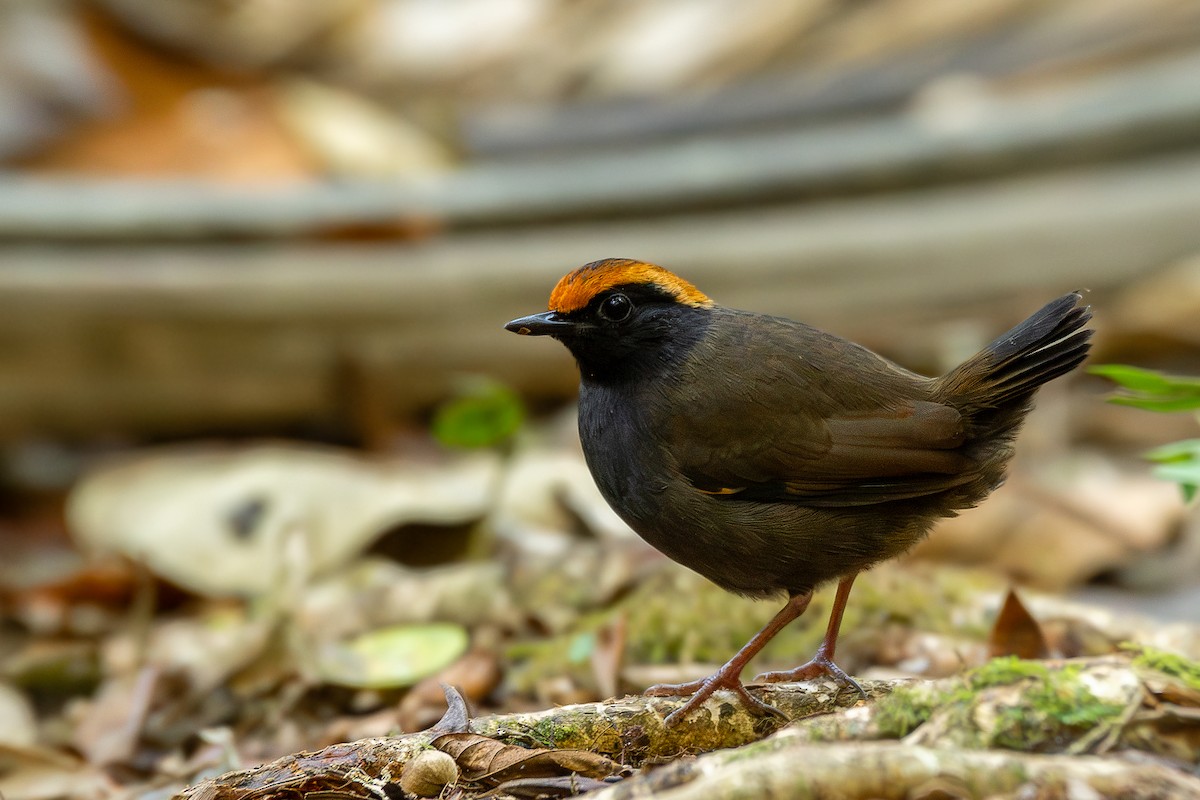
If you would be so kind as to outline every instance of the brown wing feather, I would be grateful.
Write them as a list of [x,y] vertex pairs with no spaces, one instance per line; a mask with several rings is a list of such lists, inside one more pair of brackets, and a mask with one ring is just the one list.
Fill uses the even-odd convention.
[[[955,408],[928,400],[928,381],[903,370],[860,347],[788,320],[770,320],[776,330],[766,337],[757,326],[739,326],[736,315],[707,342],[705,363],[719,370],[685,377],[688,400],[663,431],[681,473],[700,491],[734,499],[773,500],[823,506],[872,504],[936,493],[968,481],[972,462],[957,449],[964,441],[963,419]],[[833,368],[850,359],[873,374],[870,380],[848,382],[844,370]],[[755,369],[732,368],[754,353]],[[714,381],[725,382],[719,391],[709,391]],[[738,385],[732,385],[729,375],[741,375]]]

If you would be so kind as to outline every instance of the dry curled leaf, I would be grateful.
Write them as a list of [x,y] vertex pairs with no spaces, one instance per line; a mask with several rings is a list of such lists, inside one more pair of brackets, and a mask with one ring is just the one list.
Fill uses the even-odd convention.
[[1026,660],[1047,658],[1050,654],[1046,639],[1041,627],[1028,610],[1015,591],[1010,588],[989,637],[990,657],[1013,656]]
[[480,647],[469,651],[456,661],[438,673],[423,680],[407,693],[398,706],[396,716],[402,730],[411,731],[419,730],[427,727],[438,719],[446,705],[443,695],[443,685],[457,686],[464,698],[478,703],[496,688],[503,676],[498,654],[492,650]]
[[429,733],[459,733],[468,731],[470,713],[466,701],[461,692],[455,687],[444,683],[440,685],[447,705],[447,710],[439,721],[429,729]]
[[470,781],[494,785],[513,779],[564,776],[573,774],[599,779],[620,773],[625,767],[607,758],[587,751],[577,750],[530,749],[505,743],[479,734],[469,733],[449,733],[438,737],[431,742],[434,747],[449,754],[456,760],[464,778]]

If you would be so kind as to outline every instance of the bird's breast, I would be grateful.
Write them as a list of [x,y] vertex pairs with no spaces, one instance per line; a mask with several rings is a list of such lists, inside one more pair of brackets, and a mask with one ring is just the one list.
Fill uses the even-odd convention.
[[627,387],[590,384],[581,385],[579,416],[579,431],[586,462],[605,500],[636,530],[655,513],[656,497],[660,496],[671,481],[668,458],[654,432],[653,409],[649,408],[647,398]]

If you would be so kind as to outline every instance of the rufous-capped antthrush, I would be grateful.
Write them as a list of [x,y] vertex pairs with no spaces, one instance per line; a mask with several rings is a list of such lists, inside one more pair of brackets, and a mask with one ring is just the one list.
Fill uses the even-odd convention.
[[693,696],[667,720],[674,723],[722,687],[736,692],[753,710],[771,710],[747,692],[739,679],[744,666],[776,633],[804,612],[817,585],[839,581],[825,638],[812,660],[794,670],[760,676],[765,681],[801,680],[829,674],[842,685],[858,687],[833,661],[842,613],[857,573],[902,553],[923,538],[936,520],[978,503],[1002,482],[1015,435],[1040,385],[1075,368],[1088,354],[1090,312],[1073,292],[1053,301],[944,376],[929,379],[904,369],[865,348],[797,321],[719,306],[692,285],[660,267],[629,259],[607,259],[582,266],[563,277],[550,295],[549,311],[510,321],[505,328],[518,334],[552,336],[569,348],[580,368],[579,430],[587,463],[604,497],[633,530],[661,552],[733,593],[754,597],[786,594],[790,599],[769,624],[711,677],[692,683],[651,687],[648,694]]

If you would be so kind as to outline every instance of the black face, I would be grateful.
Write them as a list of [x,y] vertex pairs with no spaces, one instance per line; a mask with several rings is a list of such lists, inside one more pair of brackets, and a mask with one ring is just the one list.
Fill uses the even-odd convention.
[[585,308],[566,314],[550,312],[514,320],[506,325],[507,330],[530,335],[548,335],[564,343],[577,359],[585,379],[598,380],[621,380],[662,370],[686,354],[707,329],[709,310],[680,303],[672,296],[652,286],[626,285],[598,293]]

